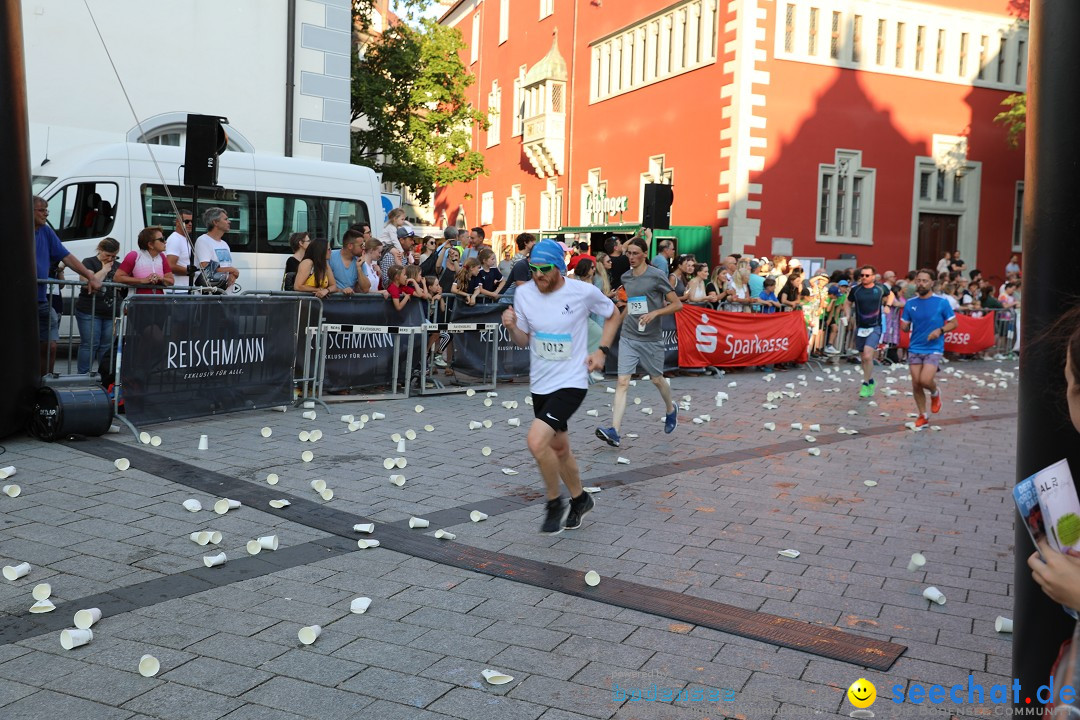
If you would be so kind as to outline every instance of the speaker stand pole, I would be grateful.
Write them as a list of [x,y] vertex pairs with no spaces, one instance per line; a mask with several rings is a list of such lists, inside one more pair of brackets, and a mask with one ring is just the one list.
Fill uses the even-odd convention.
[[[191,236],[195,233],[188,233],[189,250],[188,281],[188,294],[191,295],[195,294],[195,283],[197,268],[197,261],[195,253],[195,239]],[[198,222],[199,215],[197,210],[198,196],[198,185],[192,187],[192,227],[195,228],[195,222]]]

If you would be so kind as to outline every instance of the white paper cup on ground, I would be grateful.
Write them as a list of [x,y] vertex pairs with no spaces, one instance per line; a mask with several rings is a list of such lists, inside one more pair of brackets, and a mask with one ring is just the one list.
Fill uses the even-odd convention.
[[622,457],[618,457],[617,460],[617,464],[630,464],[630,461],[631,462],[629,458]]
[[357,422],[356,421],[348,423],[348,432],[355,432],[363,427],[363,423]]
[[329,501],[333,499],[334,495],[334,491],[330,488],[326,488],[319,492],[321,498],[325,501]]
[[11,566],[5,566],[2,571],[5,578],[11,582],[27,575],[32,569],[30,563],[24,562],[17,565]]
[[214,505],[214,509],[215,513],[222,515],[233,509],[240,507],[241,505],[240,501],[232,500],[227,498],[223,498],[216,501]]
[[405,433],[405,439],[411,441],[416,439],[417,435],[416,431],[412,429],[407,429]]
[[314,479],[309,484],[312,489],[317,492],[320,492],[326,488],[326,484],[325,480],[319,479]]
[[317,414],[314,410],[305,411],[302,415],[304,419],[310,420],[314,420],[317,418]]
[[256,555],[261,552],[262,548],[257,540],[251,540],[246,543],[246,549],[249,555]]
[[450,532],[443,529],[438,529],[434,534],[437,539],[453,540],[456,539],[456,535]]
[[911,557],[907,566],[909,571],[916,571],[920,570],[926,565],[926,557],[920,553],[914,553]]
[[400,474],[392,474],[389,479],[391,483],[399,487],[405,486],[406,479],[404,475]]
[[7,479],[15,475],[17,471],[15,466],[8,466],[0,469],[0,479]]
[[502,468],[502,474],[510,476],[519,474],[518,471],[512,468]]
[[384,469],[390,469],[394,468],[395,464],[395,458],[385,458],[383,462]]
[[482,421],[482,426],[485,428],[490,428],[493,426],[493,422],[489,419],[486,419]]
[[272,428],[266,426],[260,429],[260,433],[262,437],[267,438],[271,437],[272,433]]
[[925,589],[922,594],[924,598],[940,605],[946,604],[946,598],[942,592],[937,588],[932,586]]
[[227,555],[223,552],[213,556],[204,556],[203,559],[204,565],[208,568],[223,565],[227,560]]
[[61,631],[60,638],[61,646],[66,650],[68,650],[85,645],[92,641],[93,637],[93,631],[89,629],[79,629],[73,628]]
[[493,403],[491,399],[484,399],[483,404],[487,407],[491,407]]
[[1013,633],[1013,619],[1002,616],[998,616],[995,621],[995,631],[999,633]]
[[470,520],[473,522],[480,522],[487,519],[488,515],[482,512],[477,510],[470,511]]
[[269,505],[275,509],[281,509],[292,504],[288,500],[284,499],[276,499],[269,501]]
[[196,499],[186,499],[182,504],[185,509],[193,513],[201,511],[202,507],[200,502]]
[[142,444],[149,444],[151,439],[151,435],[147,432],[144,431],[139,433],[139,439]]
[[9,497],[14,498],[19,496],[21,492],[21,487],[16,484],[9,484],[1,486],[2,492]]
[[298,633],[298,638],[303,645],[312,645],[321,634],[322,630],[321,626],[316,625],[302,627]]
[[279,481],[279,476],[275,473],[269,473],[266,478],[266,482],[271,485],[276,485]]
[[138,665],[139,674],[145,677],[154,677],[160,670],[160,662],[153,656],[145,653],[140,659]]
[[590,409],[586,411],[587,416],[598,417],[600,412],[596,409]]
[[371,602],[371,598],[367,597],[358,597],[351,601],[350,606],[350,611],[355,614],[363,614],[370,606]]
[[306,431],[299,431],[298,438],[300,442],[307,442],[310,440],[311,434],[310,432],[305,430]]
[[210,532],[210,543],[217,545],[222,542],[223,536],[221,532],[217,531],[207,531]]
[[306,450],[302,452],[301,458],[303,462],[307,463],[312,461],[314,457],[313,452],[309,450]]
[[398,433],[393,433],[390,438],[392,442],[399,443],[402,439],[402,435]]
[[820,456],[821,452],[822,451],[818,448],[812,448],[808,450],[808,454],[812,456]]
[[160,436],[155,435],[151,437],[150,443],[152,447],[159,447],[163,441]]
[[521,425],[521,422],[519,418],[509,418],[507,422],[511,427],[517,427]]
[[322,439],[324,433],[320,429],[316,429],[311,431],[309,437],[309,442],[316,442]]
[[397,457],[394,462],[395,466],[399,469],[403,469],[407,466],[407,462],[406,458],[402,457]]
[[80,610],[75,613],[74,622],[76,628],[84,630],[88,629],[101,619],[102,613],[99,608],[89,608]]
[[510,682],[515,678],[498,670],[485,668],[481,673],[486,682],[493,685],[502,685]]
[[381,420],[386,418],[385,414],[380,412],[373,412],[371,415],[371,419],[374,420]]
[[45,599],[39,600],[34,603],[29,610],[30,613],[39,614],[51,612],[55,610],[54,604],[47,598]]
[[486,457],[486,456],[490,456],[492,454],[492,450],[489,446],[485,446],[481,448],[481,454]]
[[316,405],[314,401],[305,401],[302,406],[306,409],[314,409]]
[[764,423],[763,427],[767,430],[771,432],[771,431],[775,431],[776,427],[775,423],[769,422],[768,423]]
[[414,407],[414,411],[417,413],[422,413],[424,410],[424,406],[419,404]]
[[210,543],[212,537],[212,533],[208,531],[196,531],[189,534],[189,539],[201,546],[204,546]]
[[197,448],[199,450],[208,450],[208,435],[202,434],[200,437]]
[[354,524],[352,528],[354,532],[359,532],[369,534],[374,532],[375,527],[375,523],[361,523],[359,524]]
[[257,538],[258,543],[263,550],[276,551],[279,546],[279,539],[277,535],[270,535]]
[[820,432],[822,427],[818,424],[811,424],[808,429],[812,432]]
[[400,453],[406,452],[406,447],[404,438],[397,441],[396,451]]
[[436,429],[433,425],[429,424],[424,426],[424,430],[427,432],[432,432]]
[[368,549],[378,547],[380,546],[380,541],[373,539],[366,539],[362,538],[357,541],[357,547],[360,549]]
[[347,424],[355,421],[355,416],[351,414],[345,414],[340,417],[340,421]]
[[411,517],[408,523],[410,528],[416,529],[417,528],[426,528],[430,525],[428,520],[416,517]]
[[482,428],[482,423],[477,421],[470,421],[467,427],[471,430],[476,430]]
[[114,461],[114,465],[117,469],[121,471],[125,471],[130,468],[130,461],[126,458],[119,458]]
[[586,572],[584,578],[586,584],[590,586],[595,586],[599,584],[601,579],[600,575],[595,571],[591,570]]

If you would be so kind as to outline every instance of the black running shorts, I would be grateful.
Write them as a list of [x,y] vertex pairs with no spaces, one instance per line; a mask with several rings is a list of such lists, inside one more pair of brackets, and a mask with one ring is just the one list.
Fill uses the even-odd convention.
[[563,388],[548,394],[532,394],[535,417],[546,423],[557,432],[566,432],[568,428],[568,421],[580,406],[587,394],[587,390],[578,388]]

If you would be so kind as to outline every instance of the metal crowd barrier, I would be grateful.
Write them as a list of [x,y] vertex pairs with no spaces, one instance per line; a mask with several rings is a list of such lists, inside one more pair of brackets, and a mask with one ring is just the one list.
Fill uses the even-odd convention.
[[[325,406],[326,402],[345,402],[361,400],[394,399],[404,399],[409,397],[410,391],[411,370],[413,366],[414,343],[409,340],[421,331],[421,327],[405,326],[390,326],[356,325],[333,323],[320,323],[317,330],[319,353],[319,373],[317,387],[320,394],[320,402]],[[325,395],[326,352],[329,347],[328,336],[330,332],[348,335],[391,335],[393,339],[393,354],[389,392],[377,393],[354,393]],[[400,377],[402,337],[406,337],[405,378]]]
[[322,362],[324,357],[322,341],[323,337],[319,330],[323,323],[323,300],[310,293],[291,291],[244,291],[239,295],[247,297],[290,297],[301,301],[297,332],[304,337],[304,345],[303,360],[299,377],[294,377],[295,393],[294,408],[308,401],[318,402],[329,411],[321,398]]
[[453,363],[448,363],[448,368],[455,377],[455,383],[449,387],[436,375],[431,371],[435,365],[429,366],[429,354],[426,350],[421,353],[419,391],[420,395],[429,395],[467,392],[469,389],[487,391],[496,389],[498,360],[498,335],[500,324],[496,323],[425,323],[420,329],[424,335],[437,331],[441,336],[445,333],[449,333],[452,342],[454,336],[470,332],[491,333],[490,352],[478,382],[468,383],[461,382],[459,374],[453,368]]
[[[102,290],[90,296],[89,334],[84,337],[76,311],[76,303],[82,289],[86,287],[85,280],[38,279],[38,286],[46,286],[46,298],[56,311],[56,304],[60,304],[57,349],[57,365],[61,360],[59,349],[60,344],[67,345],[67,357],[60,372],[56,373],[54,368],[44,369],[43,376],[58,374],[66,376],[85,375],[87,381],[97,383],[115,375],[115,360],[113,349],[116,345],[120,308],[129,286],[114,282],[103,282]],[[79,372],[76,351],[82,351],[84,344],[90,354],[89,367],[85,372]],[[107,303],[110,307],[108,316],[98,317],[99,303]],[[103,320],[109,336],[107,340],[101,341],[106,332],[99,330],[99,320]],[[104,378],[99,372],[106,357],[109,361]],[[105,349],[104,353],[94,351],[99,347]]]

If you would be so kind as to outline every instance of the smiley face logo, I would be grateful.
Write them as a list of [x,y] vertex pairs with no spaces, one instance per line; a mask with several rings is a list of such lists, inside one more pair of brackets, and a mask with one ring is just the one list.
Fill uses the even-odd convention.
[[876,689],[874,685],[864,678],[860,678],[849,686],[847,693],[848,700],[855,708],[864,709],[869,707],[876,701]]

